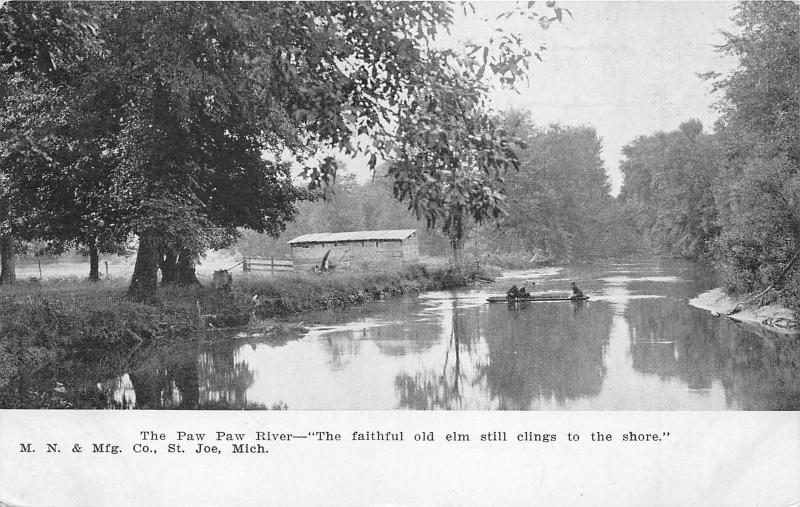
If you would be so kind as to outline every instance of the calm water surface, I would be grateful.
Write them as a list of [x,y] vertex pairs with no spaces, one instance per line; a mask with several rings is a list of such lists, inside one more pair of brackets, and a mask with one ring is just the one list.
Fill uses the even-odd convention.
[[[188,348],[163,352],[131,370],[71,393],[86,405],[121,408],[457,409],[566,410],[800,410],[800,340],[720,319],[688,305],[686,300],[715,285],[715,280],[701,268],[688,264],[627,263],[577,268],[555,268],[509,273],[499,282],[476,289],[429,293],[416,297],[390,299],[350,310],[303,315],[311,331],[301,339],[277,343],[254,338],[203,341]],[[572,279],[592,298],[587,303],[555,302],[514,306],[486,303],[486,297],[502,293],[510,284],[525,280],[536,281],[535,291],[567,290]]]

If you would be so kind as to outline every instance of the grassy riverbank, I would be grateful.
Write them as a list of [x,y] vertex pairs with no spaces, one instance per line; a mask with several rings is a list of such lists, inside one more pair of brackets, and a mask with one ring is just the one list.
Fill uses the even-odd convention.
[[462,268],[442,267],[433,269],[417,266],[394,272],[378,273],[335,273],[290,275],[278,277],[236,274],[231,292],[216,291],[208,287],[160,288],[154,304],[135,303],[125,299],[125,280],[92,283],[77,281],[0,287],[0,390],[21,371],[35,371],[49,365],[69,363],[71,357],[96,358],[99,365],[114,369],[114,363],[125,359],[124,351],[196,340],[204,329],[249,326],[283,337],[302,332],[295,326],[276,325],[273,319],[307,311],[355,305],[389,296],[460,287],[489,278],[491,274],[474,265]]

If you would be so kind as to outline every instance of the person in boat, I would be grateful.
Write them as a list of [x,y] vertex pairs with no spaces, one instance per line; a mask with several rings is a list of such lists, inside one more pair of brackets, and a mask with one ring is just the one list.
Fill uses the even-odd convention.
[[519,289],[517,298],[524,298],[526,299],[531,297],[530,293],[528,293],[527,288],[528,283],[526,281],[523,285],[523,287]]
[[519,290],[516,285],[512,285],[512,287],[508,290],[506,294],[508,299],[515,299],[519,297]]
[[584,297],[584,295],[580,288],[577,287],[576,282],[572,281],[570,285],[571,285],[572,294],[570,298],[571,299],[580,299]]

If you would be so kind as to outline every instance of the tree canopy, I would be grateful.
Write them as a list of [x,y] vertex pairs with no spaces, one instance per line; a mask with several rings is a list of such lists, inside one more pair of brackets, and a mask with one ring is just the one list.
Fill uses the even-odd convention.
[[610,196],[610,186],[604,164],[601,158],[602,142],[592,126],[567,126],[555,124],[543,128],[535,126],[529,114],[510,110],[502,115],[502,124],[505,129],[523,141],[524,146],[516,150],[519,163],[519,172],[506,179],[500,188],[506,195],[508,215],[502,219],[498,227],[487,226],[479,232],[492,248],[530,253],[539,252],[544,259],[573,260],[602,256],[608,257],[631,254],[630,248],[636,248],[622,222],[622,215],[616,201]]
[[[469,47],[469,52],[437,48],[431,41],[453,22],[452,5],[436,2],[193,3],[185,2],[72,4],[63,2],[33,6],[12,3],[0,9],[5,46],[13,49],[1,70],[12,82],[30,81],[16,91],[13,110],[34,132],[36,121],[53,124],[49,134],[28,145],[19,133],[4,139],[0,168],[17,193],[5,202],[37,208],[13,230],[14,211],[4,207],[5,237],[25,234],[57,243],[112,249],[131,233],[140,238],[130,293],[143,299],[154,294],[159,266],[165,281],[194,279],[193,262],[205,248],[230,244],[241,227],[277,235],[296,214],[296,202],[309,194],[292,183],[290,163],[303,165],[313,191],[334,180],[336,167],[331,158],[316,157],[325,148],[370,154],[373,167],[379,157],[388,161],[395,194],[431,224],[458,231],[457,221],[469,215],[478,222],[501,214],[502,199],[493,186],[516,163],[511,140],[485,112],[490,79],[509,87],[520,81],[531,54],[516,36],[503,35],[488,47]],[[561,18],[561,10],[549,1],[546,15],[518,7],[512,12],[541,22],[542,26]],[[52,38],[43,27],[49,24],[59,27]],[[43,204],[36,199],[41,192],[54,197]],[[55,110],[39,110],[38,105],[50,103]],[[41,99],[22,89],[42,91]]]
[[[21,240],[47,236],[60,227],[47,221],[53,217],[47,206],[60,200],[41,187],[42,182],[52,183],[51,190],[63,196],[64,185],[53,173],[59,155],[72,156],[74,145],[65,141],[73,117],[70,113],[70,77],[80,61],[99,49],[96,42],[97,26],[88,10],[68,2],[49,4],[22,2],[5,4],[0,9],[0,81],[0,210],[0,284],[14,282],[13,258]],[[64,174],[64,166],[55,171]],[[62,208],[58,217],[64,217]]]
[[639,137],[623,149],[625,158],[620,166],[626,180],[619,196],[625,204],[629,218],[656,250],[684,258],[697,259],[710,254],[710,242],[718,232],[716,210],[712,184],[718,173],[716,147],[712,135],[704,133],[702,124],[695,119],[682,123],[676,131]]

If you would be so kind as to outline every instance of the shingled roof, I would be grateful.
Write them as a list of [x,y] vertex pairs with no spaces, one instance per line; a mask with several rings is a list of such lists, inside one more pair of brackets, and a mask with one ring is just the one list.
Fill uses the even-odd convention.
[[402,230],[386,230],[364,231],[357,231],[333,233],[319,233],[305,234],[288,241],[288,244],[315,243],[322,243],[360,241],[397,240],[403,240],[415,233],[418,229],[406,229]]

